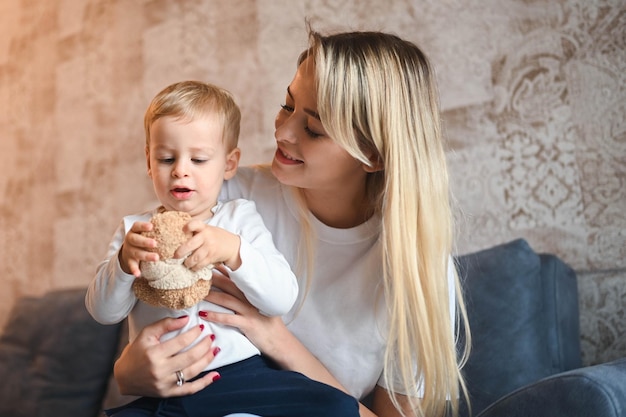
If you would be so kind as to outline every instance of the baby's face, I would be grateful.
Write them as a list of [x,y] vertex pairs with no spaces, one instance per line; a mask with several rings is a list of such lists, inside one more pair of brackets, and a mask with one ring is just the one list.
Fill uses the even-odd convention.
[[192,217],[204,220],[212,216],[211,210],[216,204],[220,189],[227,173],[233,169],[232,161],[222,139],[222,124],[216,115],[206,115],[193,120],[182,119],[168,116],[156,120],[151,127],[150,145],[146,150],[146,155],[149,175],[152,179],[157,197],[166,209],[188,212]]

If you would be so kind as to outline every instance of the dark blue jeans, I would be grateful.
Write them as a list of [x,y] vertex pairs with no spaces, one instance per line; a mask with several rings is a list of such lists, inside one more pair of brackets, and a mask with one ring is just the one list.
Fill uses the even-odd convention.
[[221,417],[231,413],[248,413],[266,417],[359,417],[358,404],[356,399],[328,385],[314,381],[298,373],[276,369],[270,361],[260,356],[256,356],[240,362],[217,369],[222,377],[198,393],[189,396],[165,398],[157,398],[143,397],[117,409],[107,410],[107,415],[114,417]]

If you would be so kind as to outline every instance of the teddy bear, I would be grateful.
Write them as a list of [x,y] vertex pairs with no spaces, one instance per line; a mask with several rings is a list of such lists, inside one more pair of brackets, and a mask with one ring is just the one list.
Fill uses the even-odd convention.
[[133,290],[137,298],[153,306],[163,307],[179,310],[193,306],[207,295],[211,287],[212,269],[214,265],[209,265],[197,271],[190,270],[183,264],[184,258],[177,259],[173,257],[174,253],[179,246],[190,238],[191,234],[184,231],[183,227],[191,220],[191,216],[187,213],[176,211],[165,211],[155,214],[151,219],[153,230],[141,234],[157,240],[157,245],[153,251],[159,254],[159,260],[155,262],[144,261],[140,262],[141,276],[134,281]]

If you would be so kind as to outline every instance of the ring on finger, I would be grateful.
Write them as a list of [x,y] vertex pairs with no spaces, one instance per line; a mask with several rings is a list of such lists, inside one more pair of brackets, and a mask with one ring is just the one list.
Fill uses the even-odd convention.
[[185,379],[184,375],[182,370],[177,370],[175,373],[177,378],[176,385],[180,387],[181,386],[186,382]]

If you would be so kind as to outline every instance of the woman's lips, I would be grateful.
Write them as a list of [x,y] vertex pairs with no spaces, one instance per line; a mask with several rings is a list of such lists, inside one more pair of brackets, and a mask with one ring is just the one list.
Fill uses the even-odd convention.
[[284,152],[279,148],[278,148],[275,154],[275,159],[279,162],[286,165],[294,165],[301,164],[304,162],[302,161],[294,158]]

